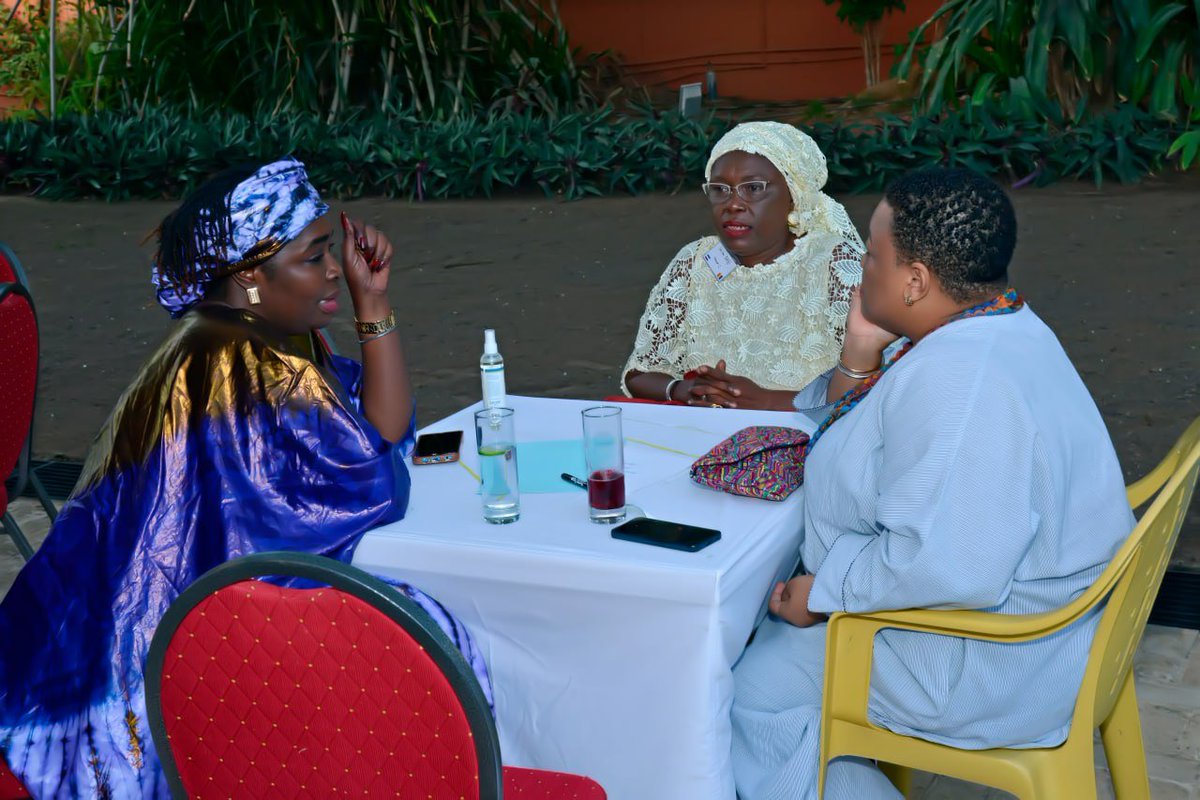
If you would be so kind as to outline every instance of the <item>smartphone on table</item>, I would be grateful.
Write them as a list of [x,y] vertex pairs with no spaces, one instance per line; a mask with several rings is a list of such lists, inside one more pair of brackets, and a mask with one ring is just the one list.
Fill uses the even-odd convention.
[[423,434],[418,437],[412,457],[413,465],[423,465],[443,463],[451,463],[458,460],[463,434],[462,430],[445,432]]
[[612,530],[613,538],[690,552],[696,552],[720,540],[721,534],[717,530],[644,517],[640,517],[622,523]]

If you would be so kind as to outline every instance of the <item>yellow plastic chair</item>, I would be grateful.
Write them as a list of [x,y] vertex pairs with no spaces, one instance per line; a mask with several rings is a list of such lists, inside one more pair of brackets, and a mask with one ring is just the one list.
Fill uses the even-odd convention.
[[[1137,508],[1159,494],[1098,580],[1075,601],[1055,611],[1033,615],[1007,615],[967,610],[923,610],[834,614],[828,623],[819,781],[819,796],[823,797],[827,766],[832,759],[845,755],[875,759],[902,792],[908,793],[911,767],[998,788],[1025,800],[1096,799],[1093,732],[1099,726],[1116,796],[1122,800],[1149,798],[1149,784],[1131,666],[1200,472],[1200,420],[1196,419],[1182,435],[1165,459],[1145,477],[1127,488],[1131,506]],[[1004,643],[1024,642],[1048,636],[1075,622],[1107,598],[1107,604],[1096,630],[1067,740],[1055,748],[962,750],[885,730],[867,721],[867,707],[874,637],[882,629],[899,629]]]

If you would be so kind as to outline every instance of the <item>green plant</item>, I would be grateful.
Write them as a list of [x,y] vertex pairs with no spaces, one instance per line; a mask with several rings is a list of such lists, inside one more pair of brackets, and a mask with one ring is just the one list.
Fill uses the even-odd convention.
[[[422,119],[413,111],[350,111],[328,124],[312,115],[295,112],[253,116],[230,113],[185,114],[176,108],[149,108],[141,117],[115,111],[64,115],[55,120],[37,116],[0,121],[0,192],[31,194],[49,199],[99,197],[109,200],[179,197],[208,175],[232,164],[293,154],[305,161],[315,184],[332,198],[374,195],[422,200],[493,195],[497,192],[536,191],[566,199],[595,195],[673,191],[698,183],[709,149],[734,121],[716,117],[694,120],[641,107],[622,113],[609,108],[564,114],[553,120],[535,109],[441,120]],[[1168,144],[1181,133],[1180,126],[1131,105],[1085,119],[1062,116],[1045,121],[1015,114],[1008,99],[988,99],[940,114],[909,117],[889,115],[873,122],[816,121],[805,127],[827,156],[831,191],[877,191],[906,170],[931,165],[963,165],[1016,184],[1046,184],[1062,179],[1133,181],[1162,167]]]
[[879,67],[880,61],[880,23],[885,16],[897,10],[903,12],[906,8],[904,0],[823,0],[828,5],[838,5],[837,14],[839,20],[850,25],[862,38],[864,61],[866,72],[866,81],[868,88],[876,85],[880,79]]
[[[1196,56],[1200,51],[1200,3],[1166,0],[947,0],[936,13],[915,31],[897,72],[908,77],[915,62],[923,62],[920,89],[928,110],[933,111],[966,98],[972,103],[1008,91],[1014,81],[1024,81],[1028,96],[1036,102],[1050,100],[1068,113],[1103,113],[1127,102],[1168,118],[1179,119],[1184,102],[1181,78],[1195,78]],[[942,35],[930,45],[921,44],[928,33],[940,26]]]
[[[111,92],[105,91],[99,69],[107,44],[107,30],[104,20],[93,5],[82,0],[77,0],[69,21],[58,23],[55,53],[55,76],[59,111],[80,112],[105,107],[111,98]],[[18,8],[7,25],[0,33],[0,86],[9,86],[9,91],[21,97],[32,107],[48,107],[50,94],[50,30],[48,17],[39,13],[23,12]]]
[[1190,78],[1183,75],[1180,80],[1187,108],[1186,122],[1187,130],[1178,137],[1172,144],[1168,152],[1168,157],[1178,155],[1182,169],[1187,170],[1197,161],[1197,157],[1200,153],[1200,131],[1190,129],[1192,125],[1200,123],[1200,78]]
[[578,62],[553,4],[534,0],[336,0],[298,5],[288,0],[92,0],[105,20],[108,43],[100,73],[119,82],[121,104],[139,112],[157,104],[176,104],[195,112],[229,108],[252,116],[305,111],[332,123],[353,108],[413,109],[422,118],[444,119],[496,109],[518,111],[531,106],[550,116],[600,105],[591,81],[593,60]]
[[1178,137],[1172,144],[1168,152],[1168,156],[1179,154],[1182,168],[1189,169],[1200,153],[1200,131],[1188,131]]
[[[38,47],[38,33],[40,20],[14,11],[11,17],[0,30],[0,87],[6,88],[8,93],[32,100],[33,90],[41,71],[41,54]],[[0,9],[0,16],[8,18],[10,12],[6,9]],[[46,27],[41,23],[40,28]]]

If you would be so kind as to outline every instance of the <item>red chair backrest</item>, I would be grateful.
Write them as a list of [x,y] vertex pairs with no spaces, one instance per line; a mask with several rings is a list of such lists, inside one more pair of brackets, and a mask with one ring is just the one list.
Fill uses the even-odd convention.
[[6,761],[0,755],[0,800],[29,800],[31,796],[22,783],[11,771]]
[[240,580],[205,594],[182,618],[172,635],[161,643],[157,632],[147,667],[147,689],[153,729],[160,715],[170,753],[154,738],[165,767],[171,756],[183,788],[190,798],[337,797],[480,797],[480,769],[471,723],[455,688],[427,650],[395,619],[354,594],[334,588],[292,589],[256,580]]
[[[0,481],[12,473],[28,438],[32,422],[37,381],[39,345],[36,315],[31,299],[23,286],[14,282],[0,283]],[[7,496],[0,482],[0,513],[7,507]]]
[[0,243],[0,283],[24,283],[23,274],[18,270],[15,257],[6,246]]

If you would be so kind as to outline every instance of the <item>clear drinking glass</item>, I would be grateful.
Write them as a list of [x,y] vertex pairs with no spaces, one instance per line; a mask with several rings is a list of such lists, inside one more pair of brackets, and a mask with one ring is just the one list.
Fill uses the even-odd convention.
[[475,412],[475,424],[481,483],[481,493],[484,519],[490,523],[505,524],[518,521],[520,514],[519,484],[514,429],[514,410],[506,408],[492,408]]
[[621,409],[611,406],[598,406],[582,411],[585,458],[588,475],[588,493],[590,517],[594,523],[610,524],[622,521],[626,515]]

